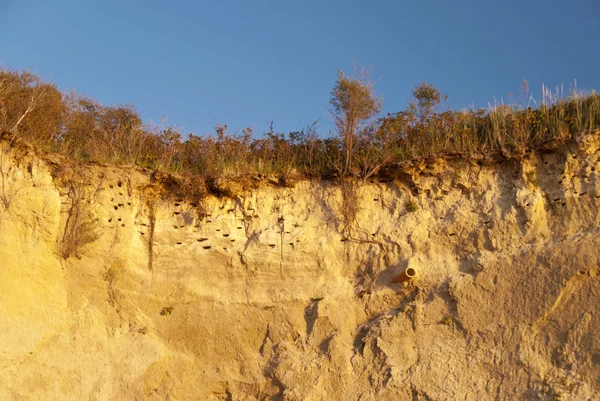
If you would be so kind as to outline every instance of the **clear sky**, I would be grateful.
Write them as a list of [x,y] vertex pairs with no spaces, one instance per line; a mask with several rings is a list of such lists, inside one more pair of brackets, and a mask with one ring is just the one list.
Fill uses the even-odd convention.
[[518,94],[523,78],[528,80],[532,90],[539,92],[542,82],[551,87],[563,84],[568,89],[576,79],[579,88],[600,90],[600,0],[504,0],[500,1],[422,0],[198,0],[194,1],[116,0],[87,1],[77,0],[0,0],[0,64],[7,69],[30,69],[64,89],[73,88],[107,105],[133,103],[146,122],[168,116],[168,122],[199,134],[210,132],[218,121],[238,130],[251,125],[257,134],[265,131],[273,120],[275,130],[288,132],[302,128],[322,117],[319,127],[324,135],[331,127],[327,101],[339,68],[349,71],[352,58],[359,64],[372,67],[377,92],[384,95],[384,113],[404,110],[413,86],[424,81],[433,83],[450,96],[447,104],[454,108],[486,106],[494,97],[506,99],[510,92]]

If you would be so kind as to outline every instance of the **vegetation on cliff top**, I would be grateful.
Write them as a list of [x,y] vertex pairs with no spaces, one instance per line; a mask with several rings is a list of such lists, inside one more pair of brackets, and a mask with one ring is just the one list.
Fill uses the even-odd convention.
[[207,180],[248,175],[272,176],[284,180],[293,175],[299,177],[351,176],[364,178],[377,173],[382,167],[419,157],[431,157],[455,154],[487,156],[496,153],[513,156],[522,156],[547,144],[564,142],[574,134],[600,128],[600,96],[594,92],[573,91],[569,96],[543,88],[542,101],[536,102],[529,93],[525,81],[520,102],[492,105],[487,109],[450,110],[442,107],[446,98],[432,85],[424,83],[413,88],[413,99],[405,110],[375,119],[381,108],[381,99],[376,96],[365,72],[349,77],[340,72],[331,94],[332,115],[337,132],[327,137],[317,136],[315,123],[300,131],[281,133],[272,130],[256,137],[250,127],[239,133],[229,133],[226,125],[217,124],[214,134],[201,136],[190,134],[185,138],[175,127],[159,127],[145,124],[131,105],[106,106],[75,92],[62,93],[54,84],[42,80],[28,71],[19,72],[0,69],[0,132],[11,132],[49,152],[60,152],[76,160],[134,164],[145,167],[195,175]]

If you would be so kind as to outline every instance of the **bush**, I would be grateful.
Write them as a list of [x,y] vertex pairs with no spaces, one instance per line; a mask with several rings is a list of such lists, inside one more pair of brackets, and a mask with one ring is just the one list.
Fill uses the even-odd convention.
[[99,238],[99,234],[97,230],[98,224],[98,220],[92,216],[85,198],[85,191],[83,185],[79,184],[73,184],[69,191],[69,198],[71,203],[65,224],[63,236],[59,245],[59,253],[65,260],[72,256],[80,257],[80,253],[85,246],[95,241]]
[[0,131],[9,131],[46,148],[57,139],[57,135],[61,132],[66,110],[62,94],[55,85],[43,82],[40,78],[28,71],[16,72],[0,69]]
[[487,109],[439,110],[446,97],[431,84],[419,84],[413,90],[413,99],[405,110],[372,120],[381,108],[381,99],[374,95],[367,73],[359,71],[353,79],[340,72],[331,94],[332,113],[337,130],[336,136],[322,137],[317,134],[318,121],[302,130],[285,134],[272,129],[257,138],[249,127],[240,133],[229,133],[226,125],[217,124],[214,134],[200,136],[189,134],[186,139],[177,127],[145,125],[134,107],[129,105],[105,106],[74,92],[63,94],[52,84],[43,82],[30,72],[14,72],[0,69],[0,131],[11,131],[45,150],[61,152],[76,160],[135,164],[147,168],[170,170],[199,177],[208,183],[218,178],[248,176],[262,177],[269,176],[284,182],[292,175],[308,178],[320,178],[336,176],[340,178],[360,177],[364,179],[376,174],[384,166],[420,157],[433,157],[451,154],[486,156],[496,153],[509,157],[520,157],[550,143],[560,143],[569,139],[572,134],[600,129],[600,96],[595,93],[574,92],[566,99],[544,88],[542,99],[537,103],[530,97],[527,105],[513,104],[494,104]]

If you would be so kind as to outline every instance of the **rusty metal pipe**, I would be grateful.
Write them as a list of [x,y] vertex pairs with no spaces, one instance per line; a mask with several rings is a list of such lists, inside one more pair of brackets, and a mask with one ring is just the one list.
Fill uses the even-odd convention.
[[416,270],[413,268],[409,267],[404,270],[404,271],[397,275],[392,278],[392,283],[398,283],[408,281],[412,279],[412,278],[416,276]]

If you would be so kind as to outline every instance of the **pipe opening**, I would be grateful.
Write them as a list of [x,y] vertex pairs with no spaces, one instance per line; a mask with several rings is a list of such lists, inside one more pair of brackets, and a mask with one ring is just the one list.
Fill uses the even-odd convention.
[[397,275],[392,278],[392,282],[394,283],[398,283],[408,281],[415,277],[416,275],[416,269],[409,267],[404,270],[404,271]]

